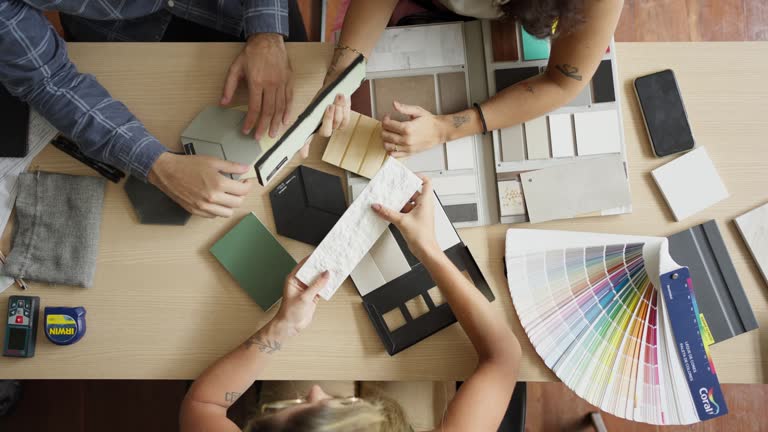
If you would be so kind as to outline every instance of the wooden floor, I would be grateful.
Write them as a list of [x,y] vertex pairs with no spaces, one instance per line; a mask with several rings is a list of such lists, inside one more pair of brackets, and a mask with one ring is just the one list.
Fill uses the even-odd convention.
[[[0,431],[56,431],[60,432],[131,431],[177,431],[178,407],[189,384],[178,381],[27,381],[25,385],[25,396],[12,415],[0,418]],[[624,10],[615,36],[617,41],[719,41],[768,40],[768,0],[625,0]],[[685,428],[669,427],[660,428],[626,421],[609,415],[602,415],[609,431],[631,432],[662,431],[734,431],[744,432],[768,430],[768,385],[731,385],[722,386],[731,414],[719,419]],[[592,430],[585,421],[586,413],[596,410],[560,383],[528,383],[527,431],[567,431]],[[320,2],[316,0],[299,0],[311,40],[319,40],[321,13]],[[326,40],[330,40],[341,0],[329,0],[326,21]]]

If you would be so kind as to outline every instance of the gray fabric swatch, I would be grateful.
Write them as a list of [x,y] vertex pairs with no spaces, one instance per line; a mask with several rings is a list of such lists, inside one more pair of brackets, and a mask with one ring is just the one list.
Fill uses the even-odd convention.
[[21,173],[18,182],[19,191],[16,201],[16,218],[13,245],[4,270],[9,276],[43,282],[88,287],[92,285],[95,270],[103,200],[106,181],[102,177],[78,176],[43,172]]

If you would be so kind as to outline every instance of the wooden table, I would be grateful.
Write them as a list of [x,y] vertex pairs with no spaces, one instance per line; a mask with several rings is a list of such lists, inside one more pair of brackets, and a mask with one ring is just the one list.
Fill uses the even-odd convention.
[[[768,292],[732,222],[734,217],[768,200],[768,121],[768,86],[764,85],[768,64],[768,43],[626,43],[617,45],[634,212],[628,215],[571,220],[535,225],[542,228],[665,236],[713,218],[718,220],[738,272],[762,328],[714,346],[713,353],[721,382],[768,383]],[[212,220],[194,218],[184,227],[140,226],[120,185],[110,184],[106,193],[97,270],[93,289],[33,285],[27,294],[41,296],[42,305],[82,305],[88,309],[88,335],[75,346],[54,347],[39,334],[36,358],[28,359],[0,358],[0,378],[83,378],[190,379],[196,377],[207,365],[249,336],[273,315],[263,311],[240,289],[207,250],[247,212],[252,211],[271,229],[275,229],[266,189],[257,188],[233,218]],[[457,324],[393,357],[387,355],[364,311],[352,283],[347,281],[330,302],[321,302],[311,327],[287,345],[263,373],[265,379],[357,380],[456,380],[468,377],[477,361],[468,339]],[[164,144],[177,148],[179,133],[204,105],[217,103],[228,65],[241,48],[236,44],[69,44],[71,56],[81,71],[91,73],[117,98],[123,101]],[[684,222],[675,222],[651,178],[649,171],[670,159],[656,159],[651,152],[631,88],[631,78],[665,68],[675,69],[698,143],[707,147],[732,197]],[[524,350],[520,379],[532,381],[556,379],[535,353],[520,326],[510,300],[503,274],[504,235],[508,225],[460,230],[498,299],[494,303],[519,336]],[[295,44],[289,50],[297,80],[296,107],[306,105],[319,87],[332,51],[329,45]],[[43,170],[92,175],[91,171],[50,146],[31,165]],[[337,174],[340,170],[318,160],[325,143],[315,142],[307,165]],[[279,241],[298,259],[312,252],[310,246],[282,237]],[[14,285],[0,295],[3,309],[9,295],[22,293]]]

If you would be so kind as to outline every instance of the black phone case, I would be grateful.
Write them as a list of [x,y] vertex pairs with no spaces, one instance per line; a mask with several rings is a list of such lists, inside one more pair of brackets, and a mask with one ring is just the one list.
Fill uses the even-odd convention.
[[[639,77],[634,80],[633,85],[640,109],[647,135],[653,151],[657,157],[662,157],[673,154],[684,152],[695,148],[695,140],[688,118],[681,92],[674,73],[671,69],[666,69],[655,73]],[[682,131],[681,135],[683,134],[690,137],[691,144],[677,147],[655,142],[654,138],[648,123],[647,114],[648,107],[644,106],[640,90],[638,84],[648,80],[656,80],[661,74],[672,74],[672,79],[674,83],[676,94],[681,106],[682,124],[686,125],[688,131]],[[655,95],[648,95],[649,98]]]

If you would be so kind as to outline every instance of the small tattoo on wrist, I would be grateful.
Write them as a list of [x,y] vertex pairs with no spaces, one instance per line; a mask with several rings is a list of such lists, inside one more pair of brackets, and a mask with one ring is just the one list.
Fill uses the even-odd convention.
[[250,349],[252,346],[256,346],[259,350],[259,351],[267,354],[271,354],[281,350],[281,342],[274,340],[262,339],[259,333],[256,333],[244,342],[245,349]]
[[579,73],[578,67],[573,66],[569,64],[561,64],[554,67],[565,76],[573,79],[578,81],[582,81],[582,77]]
[[241,393],[235,392],[226,392],[225,395],[225,402],[229,402],[234,403],[241,395]]
[[454,128],[458,128],[467,122],[468,122],[469,119],[467,115],[454,115],[453,117],[452,115],[452,120]]

